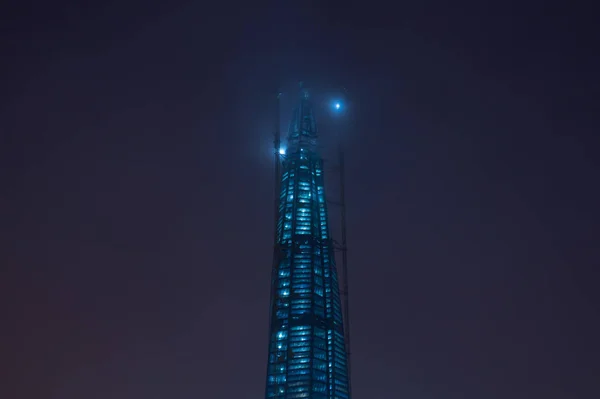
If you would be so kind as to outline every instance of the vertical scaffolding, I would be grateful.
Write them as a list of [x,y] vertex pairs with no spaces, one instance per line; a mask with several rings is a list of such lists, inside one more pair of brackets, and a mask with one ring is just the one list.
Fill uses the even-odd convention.
[[341,291],[343,302],[344,336],[345,340],[347,358],[348,380],[348,391],[349,397],[352,397],[351,359],[350,325],[348,272],[347,261],[347,245],[346,222],[345,178],[345,156],[341,137],[338,150],[339,152],[339,167],[340,189],[340,202],[341,224],[341,242],[342,264],[342,287]]
[[[275,162],[274,169],[275,173],[274,180],[274,217],[273,221],[274,225],[274,236],[273,259],[271,278],[271,286],[272,288],[277,277],[277,267],[281,261],[282,253],[280,244],[278,238],[279,231],[278,227],[279,215],[280,193],[281,177],[281,151],[280,114],[280,104],[281,92],[278,92],[276,96],[275,124],[274,129],[274,158]],[[275,303],[274,298],[274,290],[271,288],[269,317],[269,327],[271,324],[273,316]],[[276,385],[275,389],[279,392],[279,385]],[[271,338],[269,333],[269,344],[270,346]],[[267,373],[269,373],[269,366],[267,366]]]
[[[279,202],[281,175],[280,168],[281,170],[281,144],[280,121],[280,104],[281,92],[278,92],[276,98],[276,121],[274,134],[275,176],[274,189],[275,187],[274,196],[274,227],[275,243],[277,243],[277,227],[279,211]],[[276,252],[279,252],[277,248],[275,248]]]

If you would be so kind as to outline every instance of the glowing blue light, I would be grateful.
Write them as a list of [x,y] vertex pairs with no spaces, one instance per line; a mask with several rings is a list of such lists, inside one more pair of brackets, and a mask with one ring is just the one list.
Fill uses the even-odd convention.
[[343,112],[344,112],[344,105],[343,101],[337,100],[333,100],[330,104],[330,105],[332,112],[340,114]]
[[279,150],[279,154],[281,155],[285,155],[286,151],[284,148],[280,148]]

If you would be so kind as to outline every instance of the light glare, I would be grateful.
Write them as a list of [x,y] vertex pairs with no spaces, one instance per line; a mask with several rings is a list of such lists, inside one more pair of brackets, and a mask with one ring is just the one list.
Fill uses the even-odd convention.
[[280,148],[279,150],[279,154],[281,155],[285,155],[285,151],[286,152],[284,148]]

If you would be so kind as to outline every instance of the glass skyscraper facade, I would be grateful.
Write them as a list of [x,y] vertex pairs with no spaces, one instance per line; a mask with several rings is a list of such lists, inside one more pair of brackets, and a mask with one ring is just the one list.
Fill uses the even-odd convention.
[[343,321],[333,242],[330,235],[323,173],[323,160],[317,151],[317,129],[309,96],[305,91],[301,96],[298,107],[294,110],[287,138],[287,148],[282,160],[282,167],[272,283],[266,398],[294,399],[299,398],[324,399],[349,399],[348,369]]

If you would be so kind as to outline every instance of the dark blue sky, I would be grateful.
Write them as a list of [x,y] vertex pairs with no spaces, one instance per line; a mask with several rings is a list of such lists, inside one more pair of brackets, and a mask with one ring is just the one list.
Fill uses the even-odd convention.
[[57,399],[259,398],[264,394],[269,284],[272,248],[272,162],[273,96],[279,85],[284,89],[283,116],[290,115],[296,80],[306,80],[321,105],[331,88],[344,85],[352,97],[352,123],[333,124],[323,105],[317,111],[327,159],[336,134],[344,135],[347,145],[348,230],[355,398],[479,399],[588,398],[599,397],[599,294],[600,238],[598,135],[598,37],[591,10],[539,1],[502,2],[494,7],[474,2],[425,1],[416,5],[367,2],[272,2],[204,4],[200,1],[107,1],[102,3],[60,0],[1,6],[3,87],[0,91],[0,255],[3,313],[1,397]]

